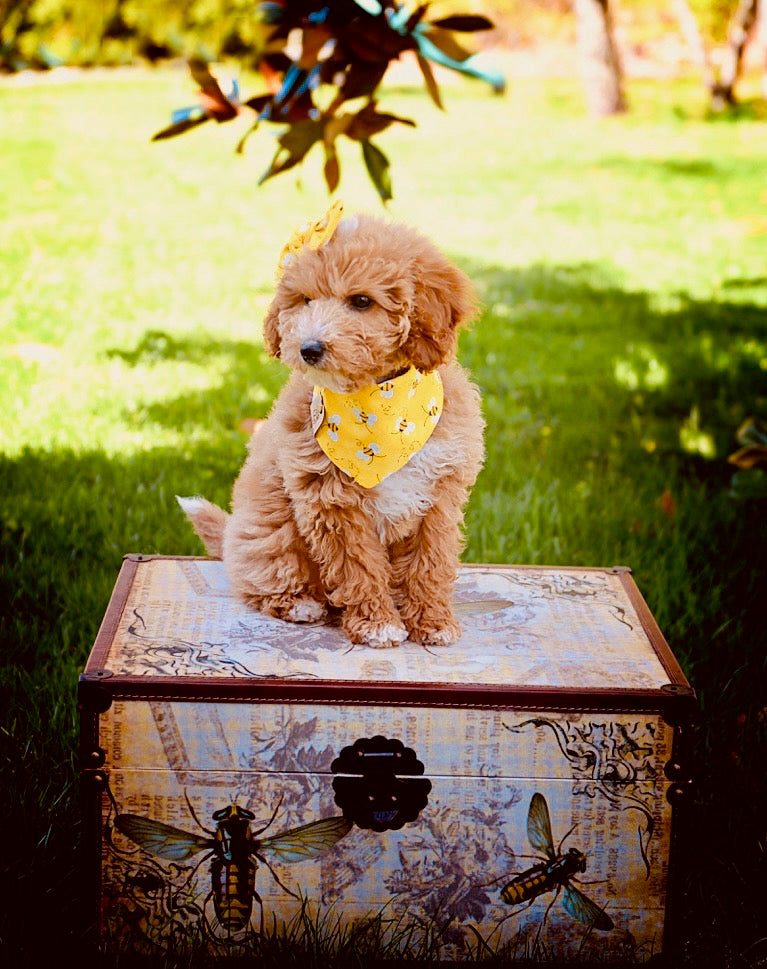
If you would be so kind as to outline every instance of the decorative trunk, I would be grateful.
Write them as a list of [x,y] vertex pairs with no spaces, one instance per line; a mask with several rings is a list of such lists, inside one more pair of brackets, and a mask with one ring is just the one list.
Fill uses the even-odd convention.
[[193,942],[219,955],[248,953],[265,925],[289,923],[305,905],[312,918],[357,922],[378,915],[442,933],[444,959],[476,955],[478,932],[491,948],[522,957],[540,943],[561,960],[587,955],[620,961],[631,951],[658,951],[672,944],[679,827],[676,804],[684,804],[689,775],[685,746],[695,698],[627,569],[466,566],[460,570],[454,598],[465,632],[453,648],[429,649],[408,643],[388,651],[351,646],[338,626],[288,624],[256,614],[231,596],[221,563],[210,559],[128,556],[80,685],[87,874],[102,938],[118,947],[156,954]]

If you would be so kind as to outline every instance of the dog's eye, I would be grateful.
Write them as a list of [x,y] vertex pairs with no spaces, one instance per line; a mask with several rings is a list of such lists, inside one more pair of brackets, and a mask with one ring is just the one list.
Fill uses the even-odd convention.
[[367,309],[372,305],[373,301],[369,296],[362,294],[356,294],[348,298],[350,304],[355,308],[361,310]]
[[309,305],[312,301],[311,297],[305,296],[302,297],[302,298],[305,305]]

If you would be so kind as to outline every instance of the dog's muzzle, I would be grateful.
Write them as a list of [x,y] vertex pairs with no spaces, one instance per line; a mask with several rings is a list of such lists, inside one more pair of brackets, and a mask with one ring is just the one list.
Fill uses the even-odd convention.
[[326,345],[319,341],[307,341],[300,345],[300,354],[304,362],[312,366],[318,364],[325,353]]

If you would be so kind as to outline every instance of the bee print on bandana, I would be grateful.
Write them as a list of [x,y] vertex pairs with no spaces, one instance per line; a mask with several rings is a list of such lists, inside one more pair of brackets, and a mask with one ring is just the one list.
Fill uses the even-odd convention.
[[413,398],[418,390],[418,386],[422,379],[422,375],[420,372],[416,371],[412,379],[411,386],[408,392],[408,398]]
[[357,422],[366,426],[367,427],[372,429],[378,420],[378,416],[375,414],[371,414],[358,407],[354,407],[353,410],[354,415]]
[[406,437],[415,432],[416,426],[414,422],[405,417],[398,417],[394,424],[395,430],[393,431]]
[[360,460],[364,461],[368,464],[372,462],[374,458],[381,454],[381,448],[375,443],[370,444],[365,446],[356,452],[356,457]]
[[340,415],[336,414],[327,418],[328,437],[336,443],[339,439],[339,433],[341,421]]
[[432,397],[426,409],[427,419],[426,417],[427,422],[430,419],[435,425],[438,421],[441,413],[436,397]]

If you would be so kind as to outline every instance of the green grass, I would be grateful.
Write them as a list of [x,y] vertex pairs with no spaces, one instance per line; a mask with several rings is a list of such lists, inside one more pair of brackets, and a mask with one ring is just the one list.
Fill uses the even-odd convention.
[[[419,90],[389,89],[382,107],[417,120],[418,129],[389,130],[377,140],[393,161],[393,215],[434,237],[475,280],[485,310],[461,341],[461,357],[483,389],[489,456],[467,514],[469,561],[631,566],[638,584],[701,698],[698,780],[691,821],[695,852],[685,891],[685,954],[689,965],[742,966],[739,954],[764,936],[767,692],[765,688],[765,503],[735,503],[729,492],[736,429],[742,418],[767,411],[767,184],[764,179],[765,112],[759,102],[723,120],[706,121],[704,93],[691,83],[630,85],[631,115],[600,122],[586,119],[576,84],[513,79],[508,97],[498,100],[472,84],[445,86],[446,113],[436,111]],[[0,84],[0,274],[1,702],[3,877],[7,898],[0,914],[2,965],[46,965],[80,945],[75,683],[95,636],[124,552],[197,553],[199,547],[175,506],[173,495],[200,492],[224,504],[245,450],[241,419],[265,416],[286,375],[261,347],[260,321],[272,290],[277,254],[294,227],[328,207],[315,157],[299,172],[256,186],[274,148],[271,133],[257,133],[241,158],[233,152],[240,130],[213,126],[155,146],[148,139],[193,92],[182,72],[82,75],[69,83]],[[381,210],[352,145],[343,156],[342,195],[349,209]]]

